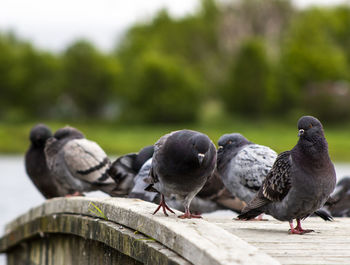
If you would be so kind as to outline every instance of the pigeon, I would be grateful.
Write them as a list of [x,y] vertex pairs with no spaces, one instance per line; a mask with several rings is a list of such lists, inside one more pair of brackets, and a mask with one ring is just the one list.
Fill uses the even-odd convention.
[[[111,165],[107,172],[113,178],[117,185],[115,192],[119,194],[118,196],[124,197],[128,196],[129,193],[132,189],[134,185],[136,176],[139,172],[144,163],[150,159],[153,155],[154,149],[153,145],[151,146],[147,146],[143,148],[137,153],[132,153],[121,156],[116,159]],[[144,191],[141,192],[145,193]]]
[[197,193],[202,189],[209,177],[213,174],[216,164],[216,149],[209,137],[202,133],[190,130],[178,130],[165,135],[156,142],[148,181],[150,184],[145,190],[159,192],[161,196],[160,202],[158,207],[153,214],[154,214],[162,207],[165,215],[168,215],[166,209],[174,213],[165,202],[164,195],[168,197],[172,195],[176,196],[178,200],[182,201],[186,212],[178,218],[200,218],[200,215],[191,214],[189,209],[192,200]]
[[38,124],[31,129],[30,134],[30,140],[31,144],[25,155],[25,168],[28,175],[33,183],[36,187],[46,199],[63,196],[65,194],[65,190],[60,187],[57,182],[54,176],[48,168],[47,165],[44,151],[46,140],[52,136],[51,130],[47,126],[43,124]]
[[[199,213],[207,213],[226,208],[215,202],[216,197],[214,196],[217,192],[216,187],[223,185],[220,179],[217,184],[216,178],[212,177],[207,181],[205,185],[199,193],[193,199],[191,203],[191,211]],[[147,179],[152,166],[152,158],[151,158],[145,162],[138,173],[134,179],[134,185],[131,191],[128,196],[130,198],[138,198],[150,202],[159,203],[160,199],[159,193],[155,192],[149,192],[145,191],[148,185],[144,180]],[[177,200],[175,196],[171,196],[169,197],[164,197],[167,201],[169,206],[176,209],[180,211],[185,211],[184,207],[181,201]]]
[[[336,181],[336,175],[335,170],[328,153],[328,144],[325,138],[322,124],[319,120],[311,116],[303,116],[298,120],[299,140],[292,150],[283,152],[279,154],[272,168],[268,174],[254,199],[242,210],[242,214],[237,217],[240,219],[250,219],[255,217],[262,213],[266,213],[281,221],[288,221],[290,225],[290,234],[302,234],[314,231],[312,230],[304,230],[301,226],[301,219],[305,219],[323,206],[334,189]],[[297,220],[297,226],[293,228],[293,219]]]
[[325,210],[335,217],[350,217],[350,177],[344,177],[338,182],[334,191],[331,196],[331,200],[328,200],[325,205]]
[[260,188],[266,176],[271,169],[273,164],[277,157],[277,153],[268,147],[252,143],[242,135],[238,133],[234,133],[221,136],[218,142],[217,163],[217,169],[227,189],[236,197],[248,204],[253,199]]
[[100,190],[114,196],[114,190],[116,186],[114,181],[107,172],[110,165],[110,160],[100,146],[96,143],[85,138],[83,134],[78,130],[72,127],[67,126],[56,131],[53,137],[48,139],[44,150],[48,167],[55,177],[58,183],[67,190],[66,196],[76,195],[80,195],[84,192],[96,190]]

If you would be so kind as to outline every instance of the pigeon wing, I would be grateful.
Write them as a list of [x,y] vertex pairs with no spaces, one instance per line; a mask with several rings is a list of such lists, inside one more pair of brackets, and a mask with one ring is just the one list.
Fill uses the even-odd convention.
[[237,218],[246,218],[245,213],[249,214],[250,210],[253,214],[256,208],[257,209],[272,201],[280,201],[286,196],[289,191],[291,186],[290,173],[291,164],[290,155],[290,151],[286,151],[278,155],[278,156],[270,171],[266,177],[262,185],[257,194],[252,200],[242,211],[243,214]]
[[107,172],[106,172],[110,165],[110,161],[106,154],[98,144],[89,140],[85,139],[76,139],[69,141],[65,144],[63,148],[64,152],[64,159],[68,169],[73,176],[82,180],[88,182],[92,184],[109,184],[113,183],[113,179],[108,176]]
[[290,173],[291,165],[290,151],[287,151],[280,154],[277,158],[271,170],[267,176],[263,184],[262,191],[263,196],[271,201],[280,201],[286,196],[290,189],[291,185]]
[[133,164],[136,158],[137,158],[137,154],[135,153],[131,153],[120,157],[115,160],[112,164],[108,170],[108,174],[113,178],[116,183],[120,183],[122,181],[127,178],[131,178],[133,179],[137,173],[138,172],[135,172],[133,168]]
[[146,182],[152,184],[157,183],[159,180],[156,174],[155,169],[158,165],[159,164],[158,157],[162,152],[162,148],[166,142],[168,138],[172,135],[178,131],[173,131],[163,136],[155,143],[154,148],[154,153],[152,159],[152,164],[151,168],[149,172],[149,177],[145,179]]

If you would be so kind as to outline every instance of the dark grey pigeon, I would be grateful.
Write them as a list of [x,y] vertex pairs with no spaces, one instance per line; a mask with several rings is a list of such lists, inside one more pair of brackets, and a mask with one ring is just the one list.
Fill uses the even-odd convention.
[[233,133],[221,136],[218,142],[219,147],[217,154],[217,169],[227,189],[236,197],[248,204],[253,199],[260,188],[266,176],[271,169],[273,164],[277,157],[277,153],[268,147],[252,143],[242,135],[238,133]]
[[25,165],[26,171],[31,180],[44,197],[48,199],[65,195],[65,190],[60,187],[52,174],[48,168],[46,162],[44,150],[46,141],[49,138],[53,136],[50,130],[46,125],[42,124],[38,124],[31,129],[30,134],[30,140],[31,144],[25,156]]
[[[242,214],[237,217],[240,219],[250,219],[255,217],[262,213],[266,213],[281,221],[288,221],[291,229],[289,233],[296,234],[302,234],[313,231],[302,229],[300,220],[306,218],[323,206],[334,189],[336,181],[336,175],[333,163],[331,161],[328,152],[328,145],[325,138],[322,125],[319,120],[311,116],[304,116],[298,120],[299,140],[295,147],[291,150],[279,154],[271,170],[267,176],[255,198],[242,210]],[[297,220],[297,226],[293,228],[293,219]]]
[[175,195],[177,199],[182,201],[185,209],[185,214],[178,217],[183,218],[199,218],[199,215],[191,214],[189,209],[191,202],[194,197],[202,188],[215,169],[216,159],[216,149],[209,137],[202,133],[190,130],[180,130],[168,134],[160,138],[155,145],[155,147],[150,174],[150,180],[151,184],[145,189],[148,191],[156,191],[161,193],[161,198],[160,203],[154,214],[162,207],[165,215],[167,215],[166,210],[172,211],[165,203],[164,195],[168,197]]
[[45,152],[48,167],[56,177],[57,182],[68,191],[66,195],[77,195],[87,191],[100,190],[114,196],[114,190],[116,185],[112,178],[108,175],[107,170],[110,165],[110,161],[105,153],[98,144],[85,138],[83,134],[75,128],[68,127],[57,130],[53,137],[49,138],[46,143]]
[[143,148],[137,153],[132,153],[124,155],[119,157],[113,162],[108,170],[108,174],[113,178],[116,183],[117,187],[115,191],[120,196],[127,196],[133,187],[135,182],[134,178],[139,172],[144,163],[153,156],[154,149],[153,145],[151,146],[147,146]]
[[335,217],[350,217],[350,177],[344,177],[338,182],[334,191],[331,196],[331,200],[327,201],[327,202],[324,208],[332,215]]
[[[160,199],[160,194],[157,192],[149,192],[145,190],[149,184],[144,181],[149,175],[152,165],[152,157],[143,164],[143,165],[134,179],[134,185],[128,197],[131,198],[138,198],[150,202],[159,203]],[[199,196],[199,192],[193,199],[191,203],[191,211],[198,213],[206,213],[215,211],[225,208],[222,207],[213,200],[211,200],[212,192],[217,185],[213,185],[213,181],[207,181],[206,186],[207,186],[202,195],[208,196],[204,198]],[[171,196],[169,197],[165,197],[169,206],[173,208],[181,211],[185,211],[182,201],[177,200],[175,196]]]

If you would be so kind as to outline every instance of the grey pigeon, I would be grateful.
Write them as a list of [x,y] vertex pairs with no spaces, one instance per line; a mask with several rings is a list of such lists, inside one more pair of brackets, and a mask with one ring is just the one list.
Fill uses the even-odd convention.
[[350,217],[350,177],[344,177],[338,182],[334,191],[331,196],[331,200],[328,200],[324,208],[332,215],[335,217]]
[[113,178],[117,186],[114,192],[120,194],[117,196],[127,196],[133,187],[135,182],[134,178],[139,172],[144,163],[153,156],[154,149],[153,145],[151,146],[147,146],[143,148],[137,153],[132,153],[121,156],[116,159],[111,165],[107,172]]
[[148,178],[152,165],[152,158],[149,158],[143,165],[134,179],[134,184],[128,196],[130,198],[138,198],[147,201],[151,202],[155,202],[157,197],[159,193],[155,192],[148,192],[144,190],[150,185],[144,181]]
[[199,215],[191,214],[189,209],[191,202],[194,197],[202,188],[208,179],[213,173],[216,163],[216,149],[209,137],[202,133],[190,130],[179,130],[168,134],[162,137],[156,142],[155,147],[150,174],[149,182],[152,183],[145,189],[148,191],[155,191],[161,193],[161,199],[159,205],[154,214],[162,207],[165,215],[167,215],[166,210],[173,212],[165,203],[164,195],[168,197],[174,195],[183,202],[185,213],[179,218],[199,218]]
[[252,143],[242,135],[238,133],[224,134],[218,141],[219,148],[217,154],[217,169],[227,189],[236,197],[248,204],[255,196],[266,176],[271,169],[274,162],[277,156],[277,153],[268,147]]
[[105,153],[98,144],[85,138],[83,134],[75,128],[70,127],[66,127],[56,131],[53,137],[49,138],[46,143],[45,152],[48,167],[55,176],[58,183],[68,191],[65,195],[77,195],[87,191],[100,190],[114,196],[113,193],[116,185],[112,178],[106,172],[110,165],[110,161]]
[[[288,221],[290,225],[290,233],[295,234],[301,234],[314,231],[312,230],[304,230],[301,226],[301,219],[306,218],[323,206],[334,189],[336,181],[336,175],[333,163],[331,161],[328,152],[328,145],[325,138],[322,125],[319,120],[311,116],[304,116],[298,120],[299,140],[293,149],[279,154],[271,170],[264,181],[255,198],[242,210],[242,214],[237,217],[240,219],[251,219],[262,213],[266,213],[281,221]],[[297,226],[293,228],[293,219],[297,220]]]
[[25,155],[25,168],[27,173],[31,180],[44,197],[48,199],[55,197],[63,196],[66,192],[58,184],[53,175],[48,168],[46,162],[44,150],[46,141],[49,138],[53,136],[50,130],[46,125],[42,124],[38,124],[31,129],[30,134],[30,140],[31,144]]

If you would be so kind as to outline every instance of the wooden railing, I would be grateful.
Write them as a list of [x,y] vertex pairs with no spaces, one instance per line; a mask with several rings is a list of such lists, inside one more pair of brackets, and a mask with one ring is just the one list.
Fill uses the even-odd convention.
[[81,197],[74,198],[60,198],[48,200],[40,206],[32,209],[7,225],[5,234],[0,240],[0,251],[7,254],[8,265],[77,265],[142,264],[199,264],[204,265],[227,264],[279,264],[276,260],[215,224],[202,219],[195,219],[183,220],[173,216],[166,217],[160,213],[152,215],[156,205],[136,199],[111,198],[103,199],[96,199]]

